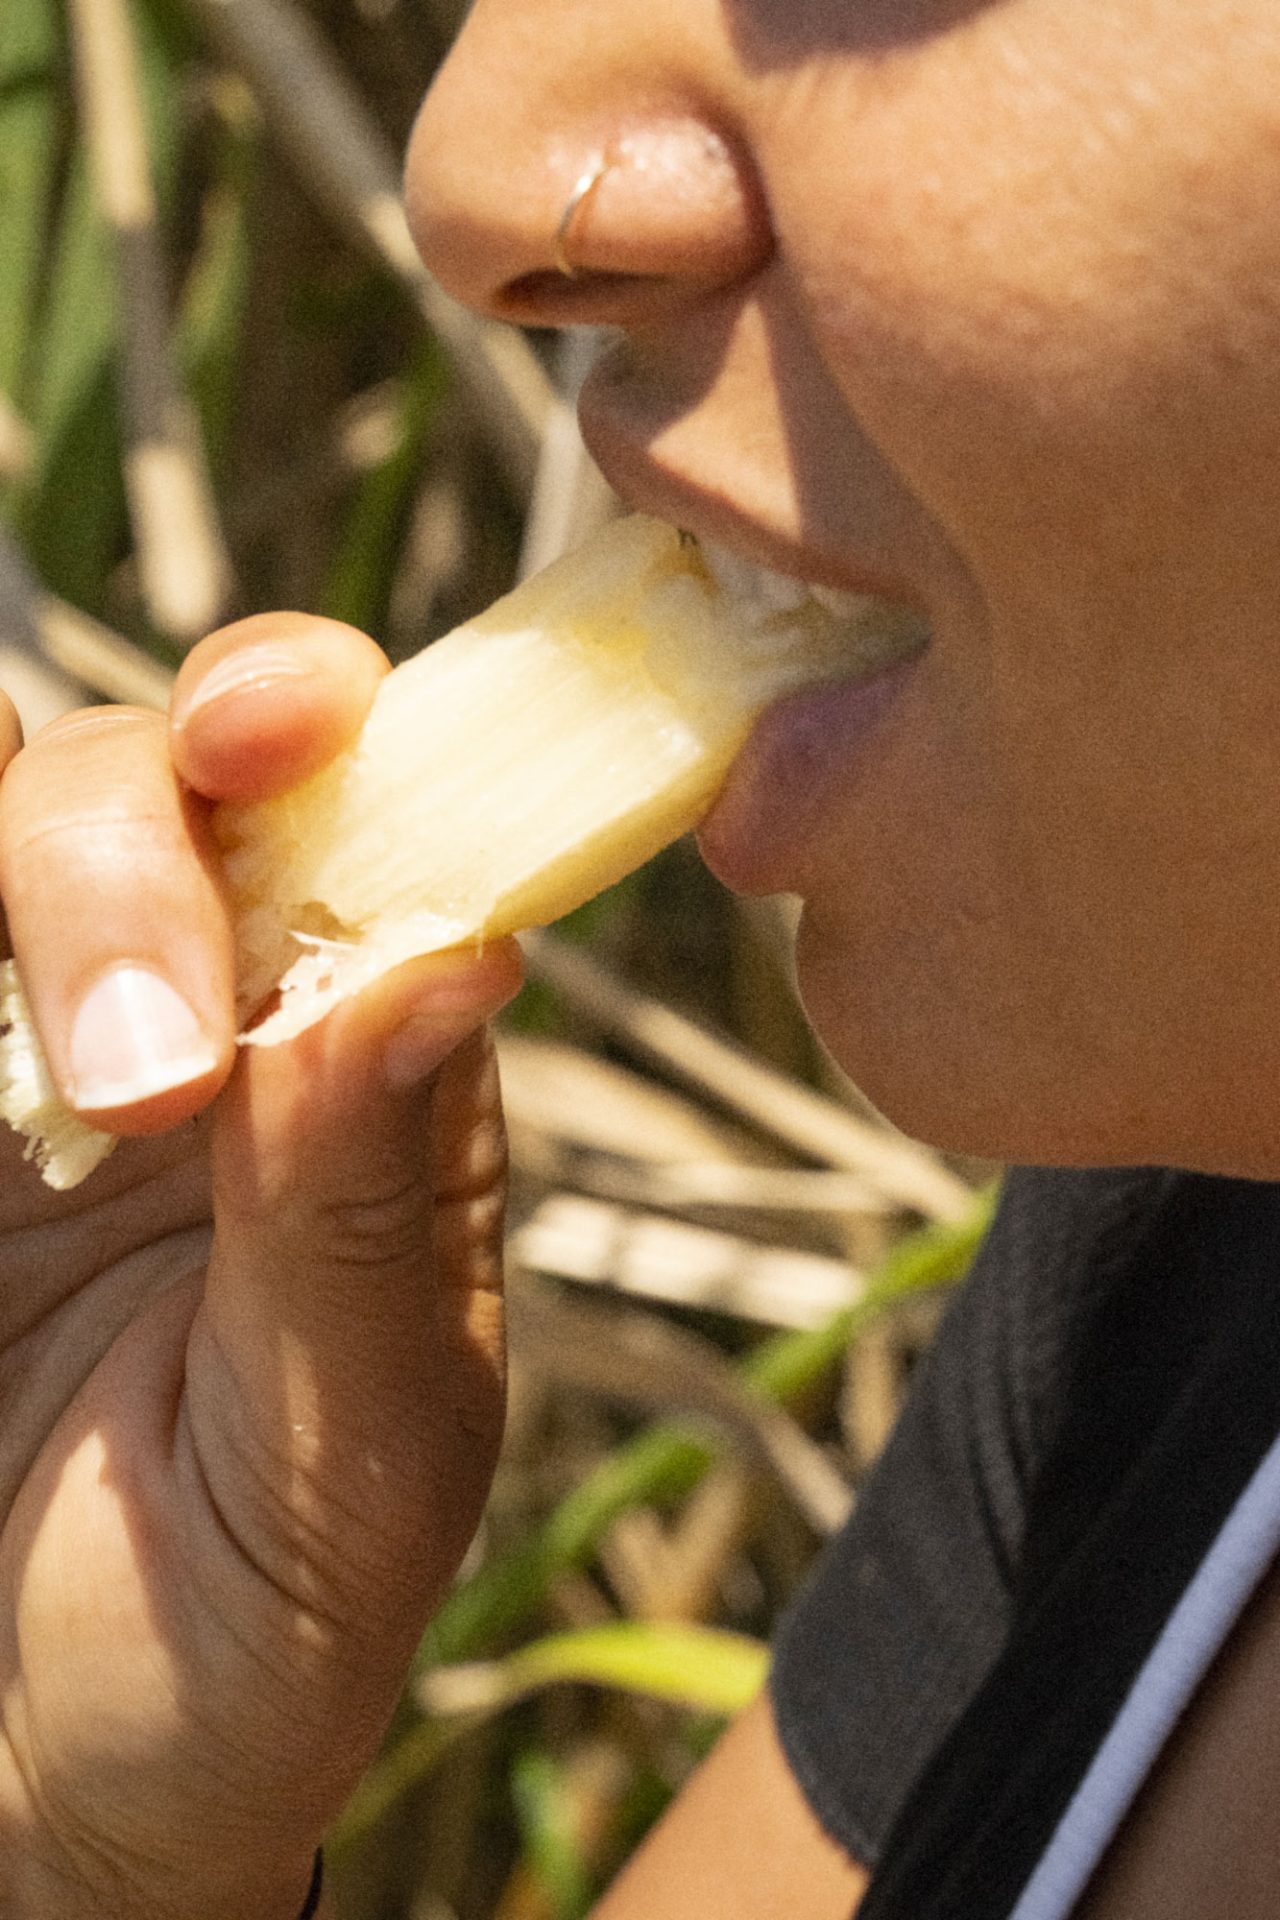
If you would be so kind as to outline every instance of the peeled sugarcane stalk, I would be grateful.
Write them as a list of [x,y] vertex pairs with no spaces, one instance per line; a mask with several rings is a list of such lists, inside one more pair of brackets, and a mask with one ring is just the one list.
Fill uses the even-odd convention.
[[[214,809],[233,913],[241,1042],[269,1046],[302,1031],[382,972],[414,956],[499,937],[558,918],[639,865],[700,820],[761,709],[785,694],[814,683],[869,675],[919,644],[919,623],[874,601],[827,594],[707,552],[666,523],[638,516],[619,521],[385,678],[357,743],[309,781],[268,802]],[[77,1185],[113,1144],[69,1114],[51,1084],[12,963],[0,969],[0,1114],[24,1134],[50,1186]]]

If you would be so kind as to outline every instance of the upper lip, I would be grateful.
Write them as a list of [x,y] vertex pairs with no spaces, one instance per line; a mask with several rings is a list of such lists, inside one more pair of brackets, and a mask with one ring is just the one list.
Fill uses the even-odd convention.
[[579,421],[587,448],[609,484],[627,506],[673,523],[754,563],[807,582],[888,601],[928,616],[923,596],[904,577],[862,563],[858,556],[841,550],[838,554],[775,531],[726,494],[712,493],[661,464],[647,447],[621,432],[593,408],[583,408]]

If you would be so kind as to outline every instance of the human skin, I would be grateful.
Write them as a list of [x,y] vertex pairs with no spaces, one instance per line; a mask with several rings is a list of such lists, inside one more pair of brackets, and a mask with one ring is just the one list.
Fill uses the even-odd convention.
[[[886,591],[926,610],[935,636],[927,656],[868,700],[813,702],[763,726],[702,837],[709,859],[732,883],[801,894],[800,981],[816,1027],[859,1084],[904,1128],[940,1145],[1020,1161],[1165,1162],[1264,1176],[1280,1171],[1274,1116],[1280,1041],[1273,957],[1280,932],[1277,621],[1280,592],[1280,24],[1270,0],[1013,0],[987,5],[905,0],[479,0],[418,124],[407,172],[411,217],[427,260],[449,289],[483,310],[536,323],[596,322],[625,328],[583,396],[587,438],[625,498],[803,577]],[[574,183],[600,154],[613,162],[571,229],[575,280],[554,271],[553,235]]]
[[[270,790],[331,755],[359,726],[385,664],[362,635],[288,616],[244,625],[202,644],[183,667],[174,717],[100,708],[54,725],[17,754],[17,724],[3,707],[7,767],[0,793],[0,881],[17,957],[60,1078],[75,1061],[68,1034],[85,989],[125,963],[162,975],[187,997],[213,1064],[97,1117],[131,1135],[82,1190],[52,1195],[5,1132],[0,1190],[0,1909],[13,1920],[296,1920],[316,1847],[382,1739],[424,1620],[449,1584],[478,1522],[504,1417],[500,1275],[503,1148],[495,1077],[479,1026],[518,984],[519,964],[506,942],[480,958],[442,957],[405,966],[295,1043],[234,1056],[227,919],[207,852],[207,799]],[[246,684],[193,704],[230,667]],[[105,1037],[113,1070],[125,1059],[120,1030]]]
[[[587,433],[626,498],[807,578],[886,591],[928,611],[935,637],[925,658],[869,695],[790,708],[761,726],[703,840],[728,879],[802,894],[801,978],[819,1032],[889,1114],[930,1141],[1019,1160],[1154,1161],[1277,1174],[1276,631],[1280,485],[1280,28],[1269,0],[1014,0],[982,7],[881,0],[480,0],[420,122],[408,173],[413,220],[430,263],[464,299],[513,318],[624,328],[584,399]],[[499,1155],[491,1097],[467,1032],[514,984],[509,954],[488,973],[402,975],[291,1053],[232,1064],[227,928],[203,846],[204,802],[325,759],[360,722],[379,669],[357,635],[281,617],[206,644],[187,668],[178,727],[127,714],[79,721],[13,755],[0,795],[0,891],[49,1054],[69,1093],[75,1008],[105,968],[143,961],[187,994],[206,1056],[201,1069],[98,1116],[139,1136],[213,1110],[195,1129],[126,1147],[78,1197],[54,1200],[6,1147],[0,1337],[7,1448],[0,1490],[0,1905],[15,1918],[182,1920],[295,1914],[315,1844],[386,1722],[413,1639],[473,1529],[496,1450],[502,1391],[493,1266]],[[553,235],[576,179],[606,149],[616,160],[572,228],[575,280],[554,271]],[[194,687],[240,648],[250,684],[192,714]],[[387,1049],[418,1012],[417,1081],[392,1087]],[[851,1881],[829,1858],[808,1911],[838,1914]],[[662,1911],[646,1867],[609,1912]],[[684,1833],[706,1866],[710,1823]],[[688,1883],[665,1874],[673,1916]]]

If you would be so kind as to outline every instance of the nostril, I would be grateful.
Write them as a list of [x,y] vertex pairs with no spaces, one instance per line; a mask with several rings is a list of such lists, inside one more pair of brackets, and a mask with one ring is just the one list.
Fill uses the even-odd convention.
[[530,326],[614,326],[627,328],[660,318],[664,312],[689,299],[689,284],[678,276],[586,271],[567,277],[561,272],[541,270],[515,277],[497,292],[491,303],[493,312],[516,324]]

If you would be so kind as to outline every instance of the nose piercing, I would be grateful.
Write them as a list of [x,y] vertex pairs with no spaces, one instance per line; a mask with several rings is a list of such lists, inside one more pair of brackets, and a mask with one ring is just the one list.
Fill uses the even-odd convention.
[[580,277],[582,270],[573,263],[568,250],[570,236],[575,222],[613,164],[607,157],[601,156],[576,182],[558,222],[553,243],[553,256],[556,267],[563,276],[571,280]]

